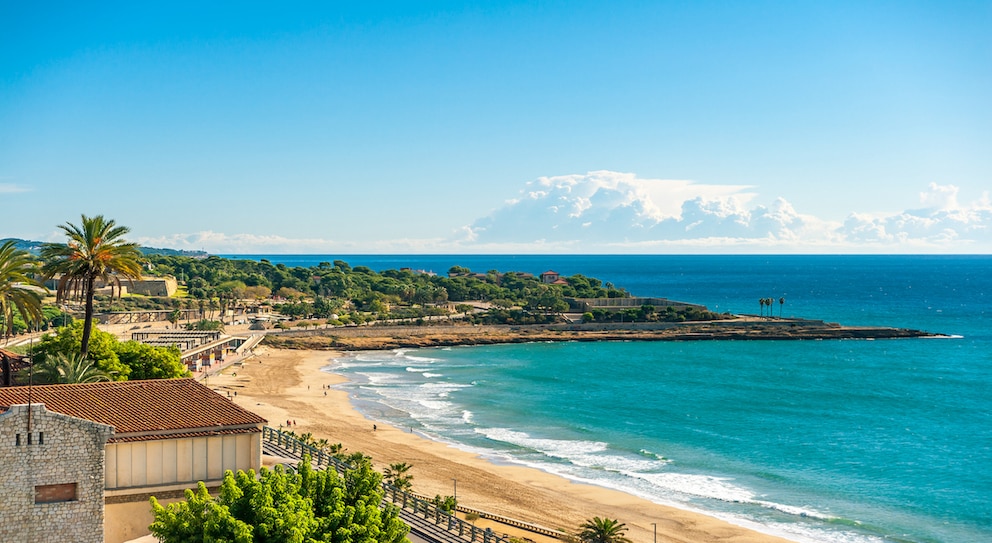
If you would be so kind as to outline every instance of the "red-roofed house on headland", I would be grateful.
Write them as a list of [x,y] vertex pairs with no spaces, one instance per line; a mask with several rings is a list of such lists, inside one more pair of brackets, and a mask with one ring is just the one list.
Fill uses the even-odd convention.
[[548,270],[539,276],[542,283],[552,284],[560,279],[560,274],[552,270]]
[[[147,527],[152,519],[147,500],[151,494],[164,501],[182,496],[182,491],[203,480],[209,487],[218,487],[226,470],[258,470],[261,466],[261,432],[266,421],[192,379],[177,379],[0,388],[0,420],[15,406],[28,403],[29,395],[32,404],[43,404],[52,417],[65,416],[113,427],[113,434],[106,442],[102,458],[54,459],[49,464],[78,461],[104,463],[102,499],[107,503],[103,537],[107,543],[125,541],[148,533]],[[39,450],[64,439],[56,434],[46,434],[44,446],[36,435],[28,445],[26,426],[22,433],[21,448],[11,452],[0,446],[0,464],[11,465],[5,454],[24,454],[31,446]],[[16,475],[8,471],[6,477],[30,481],[36,475],[30,472]],[[2,440],[11,441],[14,437],[6,426],[0,425],[3,430]],[[0,508],[0,526],[9,522],[5,508]],[[31,469],[43,469],[36,464]]]

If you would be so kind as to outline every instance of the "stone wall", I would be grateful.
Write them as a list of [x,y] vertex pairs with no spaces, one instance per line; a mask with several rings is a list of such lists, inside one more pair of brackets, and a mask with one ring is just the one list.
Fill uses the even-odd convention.
[[0,542],[39,543],[54,541],[69,541],[83,543],[102,543],[104,532],[104,478],[106,441],[113,435],[113,427],[48,411],[42,404],[33,404],[29,409],[27,405],[14,405],[0,415],[0,463],[6,472],[0,479]]

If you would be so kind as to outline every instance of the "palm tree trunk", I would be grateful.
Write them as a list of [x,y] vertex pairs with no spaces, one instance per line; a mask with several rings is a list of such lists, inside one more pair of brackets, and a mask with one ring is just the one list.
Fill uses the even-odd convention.
[[83,333],[82,332],[80,357],[83,359],[87,358],[90,338],[91,337],[92,323],[94,311],[94,298],[95,276],[91,275],[86,279],[86,285]]

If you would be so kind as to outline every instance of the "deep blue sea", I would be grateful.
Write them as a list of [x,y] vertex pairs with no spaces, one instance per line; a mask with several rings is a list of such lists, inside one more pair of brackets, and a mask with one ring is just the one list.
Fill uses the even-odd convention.
[[475,270],[580,273],[614,283],[632,293],[700,303],[720,312],[759,313],[759,297],[786,298],[774,313],[854,324],[918,328],[955,336],[948,339],[853,341],[726,341],[662,343],[641,342],[536,344],[358,353],[335,361],[334,370],[352,379],[347,386],[360,409],[370,417],[412,429],[502,462],[513,462],[711,514],[798,541],[839,542],[936,542],[975,543],[992,541],[992,256],[324,256],[250,255],[293,266],[340,259],[377,270],[406,267],[444,272],[454,264]]

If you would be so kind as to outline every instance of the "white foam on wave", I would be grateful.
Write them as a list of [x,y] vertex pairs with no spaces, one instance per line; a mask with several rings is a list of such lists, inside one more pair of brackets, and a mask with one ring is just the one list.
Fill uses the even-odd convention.
[[437,411],[447,411],[451,409],[454,405],[450,402],[440,400],[422,399],[418,399],[417,403],[429,409]]
[[730,479],[712,476],[669,472],[662,473],[630,473],[629,475],[646,480],[659,487],[686,495],[714,499],[727,502],[748,503],[753,502],[755,496],[751,491],[731,484]]
[[390,374],[371,372],[356,372],[356,375],[363,377],[366,381],[368,385],[375,386],[380,386],[394,383],[398,380],[397,376]]
[[526,433],[512,430],[507,428],[479,428],[474,431],[492,440],[499,441],[536,451],[555,458],[567,459],[578,454],[589,454],[606,450],[608,444],[601,442],[574,440],[562,440],[542,438],[535,438]]
[[423,383],[418,386],[418,388],[425,389],[431,389],[454,390],[464,388],[469,388],[473,385],[469,384],[465,384],[446,382],[429,382],[427,383]]
[[415,373],[422,373],[430,370],[427,368],[420,368],[407,366],[405,369],[406,372]]
[[467,410],[463,410],[462,415],[462,420],[467,424],[472,424],[473,422],[474,415],[471,411]]
[[829,520],[833,517],[812,509],[782,504],[758,499],[752,491],[732,483],[732,479],[706,475],[664,472],[665,473],[648,473],[628,472],[626,475],[647,480],[652,484],[668,490],[691,496],[713,499],[725,502],[755,505],[795,516],[823,520]]

